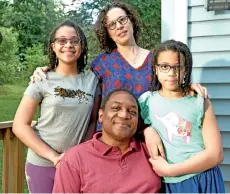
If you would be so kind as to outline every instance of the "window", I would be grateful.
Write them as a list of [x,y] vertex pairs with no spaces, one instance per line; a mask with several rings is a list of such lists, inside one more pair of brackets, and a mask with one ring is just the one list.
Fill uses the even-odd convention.
[[207,11],[213,11],[226,10],[230,10],[230,0],[206,0],[206,5]]

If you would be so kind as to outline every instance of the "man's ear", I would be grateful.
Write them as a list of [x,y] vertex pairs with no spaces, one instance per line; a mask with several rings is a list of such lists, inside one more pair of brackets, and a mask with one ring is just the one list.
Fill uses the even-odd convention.
[[101,124],[102,122],[103,110],[101,109],[99,109],[98,115],[98,119]]

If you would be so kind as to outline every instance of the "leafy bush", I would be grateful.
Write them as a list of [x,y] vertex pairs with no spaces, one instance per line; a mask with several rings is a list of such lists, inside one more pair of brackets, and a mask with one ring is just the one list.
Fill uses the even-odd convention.
[[0,27],[0,29],[3,39],[2,43],[0,45],[0,54],[1,52],[0,59],[0,85],[2,85],[6,83],[12,83],[15,78],[16,77],[14,77],[16,73],[20,68],[20,63],[16,55],[18,48],[17,38],[18,34],[14,32],[13,32],[12,28],[8,28]]

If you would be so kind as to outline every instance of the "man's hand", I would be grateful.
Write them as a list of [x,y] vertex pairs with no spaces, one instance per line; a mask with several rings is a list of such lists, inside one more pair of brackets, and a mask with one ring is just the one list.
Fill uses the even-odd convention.
[[151,157],[151,158],[156,159],[158,158],[159,152],[160,154],[164,159],[165,157],[165,155],[162,142],[160,137],[156,131],[151,127],[147,127],[144,131],[145,141],[148,151]]

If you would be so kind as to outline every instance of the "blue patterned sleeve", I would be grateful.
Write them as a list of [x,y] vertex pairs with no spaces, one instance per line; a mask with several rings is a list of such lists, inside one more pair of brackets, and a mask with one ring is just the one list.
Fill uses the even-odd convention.
[[141,116],[143,119],[145,123],[145,124],[150,125],[151,125],[151,121],[149,117],[149,100],[151,93],[150,91],[144,93],[139,97],[138,102],[140,106]]
[[100,80],[102,79],[104,70],[103,69],[103,65],[101,63],[101,58],[104,56],[101,54],[97,56],[93,59],[93,60],[90,65],[90,70],[96,75],[99,80]]

